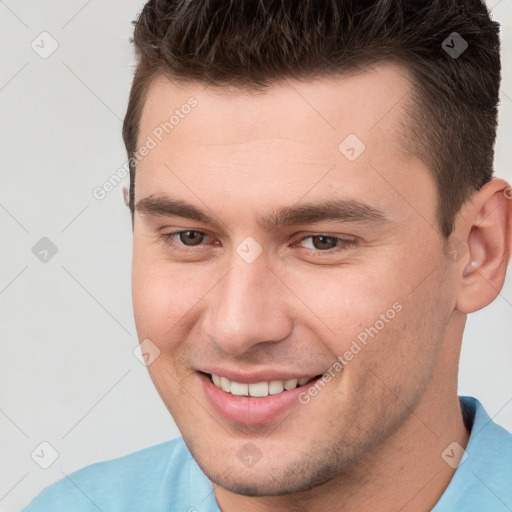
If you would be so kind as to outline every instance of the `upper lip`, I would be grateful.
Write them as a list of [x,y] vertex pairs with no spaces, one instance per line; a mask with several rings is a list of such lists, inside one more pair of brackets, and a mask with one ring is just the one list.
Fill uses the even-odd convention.
[[227,368],[210,367],[199,370],[204,373],[217,375],[221,377],[225,377],[234,382],[251,384],[252,383],[267,382],[280,380],[284,381],[297,378],[311,377],[312,378],[323,373],[324,372],[310,373],[306,373],[303,371],[292,372],[289,370],[260,370],[249,372],[244,372],[239,369],[235,370]]

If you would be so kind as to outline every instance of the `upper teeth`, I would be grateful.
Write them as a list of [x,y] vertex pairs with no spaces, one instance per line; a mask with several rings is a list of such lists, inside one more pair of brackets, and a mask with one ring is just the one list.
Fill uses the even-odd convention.
[[266,382],[250,383],[252,384],[234,382],[225,377],[212,374],[211,376],[214,384],[223,390],[234,395],[257,397],[263,397],[280,393],[286,390],[290,390],[305,384],[313,379],[315,377],[306,377],[298,379],[281,380],[277,380]]

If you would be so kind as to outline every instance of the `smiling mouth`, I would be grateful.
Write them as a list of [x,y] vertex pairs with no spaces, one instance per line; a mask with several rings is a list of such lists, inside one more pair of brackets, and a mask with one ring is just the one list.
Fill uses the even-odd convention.
[[271,395],[276,395],[305,385],[322,376],[320,375],[310,377],[296,378],[285,380],[279,380],[265,381],[254,383],[241,383],[232,381],[225,377],[213,374],[210,374],[204,373],[216,387],[226,392],[236,396],[257,397],[265,397]]

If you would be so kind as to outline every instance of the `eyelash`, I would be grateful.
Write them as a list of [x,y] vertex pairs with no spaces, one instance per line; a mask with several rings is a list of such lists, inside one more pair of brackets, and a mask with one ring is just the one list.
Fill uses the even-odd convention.
[[[305,248],[314,256],[330,255],[345,250],[350,247],[356,245],[356,240],[345,239],[335,236],[319,233],[321,234],[311,234],[303,237],[293,244],[294,246],[308,238],[324,236],[340,242],[340,244],[330,249],[322,250]],[[161,237],[166,245],[175,245],[173,239],[183,233],[189,232],[196,233],[209,237],[209,235],[203,231],[199,230],[185,229],[187,230],[182,230],[174,231],[170,233],[164,233]],[[183,244],[178,243],[174,248],[176,251],[184,253],[189,253],[194,246],[186,246]],[[189,249],[184,249],[181,247],[189,247]],[[200,243],[199,246],[204,244]]]

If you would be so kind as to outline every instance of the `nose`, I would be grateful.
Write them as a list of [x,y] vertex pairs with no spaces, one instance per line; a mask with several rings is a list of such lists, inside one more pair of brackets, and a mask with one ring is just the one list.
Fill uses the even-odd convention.
[[266,260],[261,257],[249,264],[236,254],[230,270],[214,289],[215,293],[209,294],[211,298],[205,323],[206,333],[214,343],[224,351],[234,355],[244,354],[258,345],[262,347],[267,344],[282,341],[289,336],[293,328],[293,316],[289,307],[289,292],[277,276],[266,264]]

